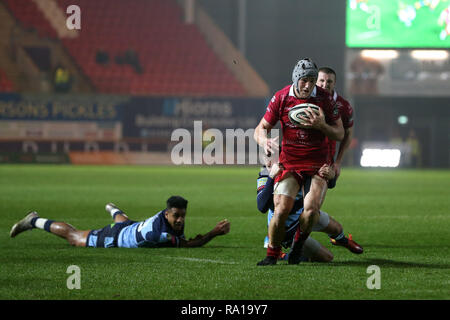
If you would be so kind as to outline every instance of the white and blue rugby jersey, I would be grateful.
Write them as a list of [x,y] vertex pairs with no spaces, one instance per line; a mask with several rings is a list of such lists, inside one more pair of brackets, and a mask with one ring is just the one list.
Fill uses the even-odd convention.
[[180,243],[180,239],[185,239],[184,232],[184,228],[180,231],[173,230],[165,217],[165,209],[155,215],[143,221],[134,223],[122,229],[118,237],[118,247],[132,248],[145,247],[178,247]]

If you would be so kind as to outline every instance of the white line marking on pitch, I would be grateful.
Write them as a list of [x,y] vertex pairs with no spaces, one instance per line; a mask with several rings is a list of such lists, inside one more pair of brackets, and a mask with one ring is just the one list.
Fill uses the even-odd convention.
[[224,261],[220,260],[204,259],[197,258],[183,257],[172,257],[166,256],[166,258],[176,259],[183,260],[198,262],[218,263],[221,264],[237,264],[237,262]]

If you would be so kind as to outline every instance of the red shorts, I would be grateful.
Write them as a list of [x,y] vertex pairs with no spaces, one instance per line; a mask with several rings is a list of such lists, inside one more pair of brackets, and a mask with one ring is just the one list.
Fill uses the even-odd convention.
[[285,178],[288,173],[292,173],[293,177],[295,178],[299,185],[301,187],[305,181],[307,177],[307,176],[312,177],[315,175],[317,175],[324,179],[328,181],[327,179],[322,176],[318,173],[319,169],[301,170],[286,170],[286,169],[281,172],[281,174],[277,175],[274,180],[274,183],[277,183],[281,181]]

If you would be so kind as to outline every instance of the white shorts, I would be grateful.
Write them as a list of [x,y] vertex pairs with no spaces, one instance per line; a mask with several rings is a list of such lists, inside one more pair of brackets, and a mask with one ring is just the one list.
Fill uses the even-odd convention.
[[289,175],[289,176],[275,184],[273,194],[276,195],[285,195],[295,199],[300,189],[300,187],[296,179],[291,175]]

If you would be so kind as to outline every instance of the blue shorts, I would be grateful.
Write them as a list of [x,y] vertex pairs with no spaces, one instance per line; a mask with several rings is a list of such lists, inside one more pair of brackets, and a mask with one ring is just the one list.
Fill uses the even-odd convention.
[[128,220],[126,221],[112,224],[100,229],[92,230],[88,234],[86,242],[86,247],[106,248],[117,247],[118,239],[121,230],[126,227],[130,225],[135,223],[135,221]]

